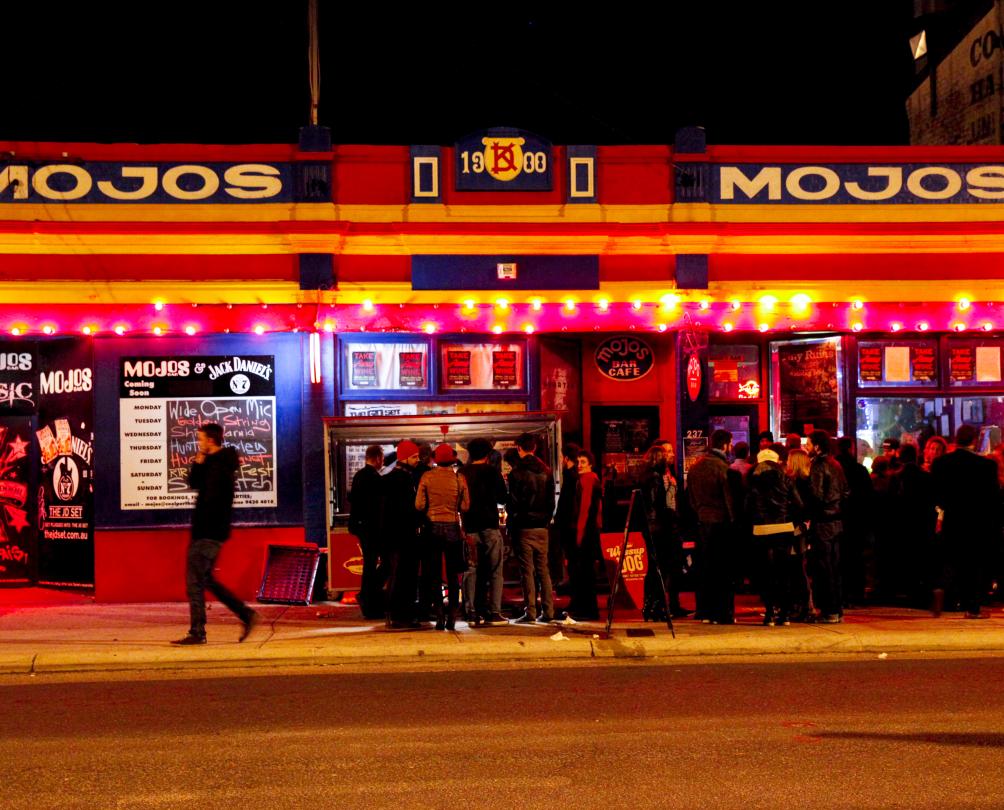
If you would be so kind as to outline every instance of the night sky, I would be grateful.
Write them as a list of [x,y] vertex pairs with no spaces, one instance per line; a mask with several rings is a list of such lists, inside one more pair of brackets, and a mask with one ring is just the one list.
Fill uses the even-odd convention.
[[[414,3],[406,12],[384,3],[347,3],[319,0],[321,37],[321,119],[339,143],[452,143],[464,134],[494,126],[517,126],[563,144],[671,143],[678,126],[705,125],[710,143],[781,144],[896,144],[909,142],[904,103],[914,76],[908,43],[911,21],[910,0],[815,3],[689,3],[603,4],[602,16],[581,3]],[[233,143],[294,142],[308,115],[306,0],[263,3],[216,0],[137,3],[33,3],[2,11],[0,140]]]

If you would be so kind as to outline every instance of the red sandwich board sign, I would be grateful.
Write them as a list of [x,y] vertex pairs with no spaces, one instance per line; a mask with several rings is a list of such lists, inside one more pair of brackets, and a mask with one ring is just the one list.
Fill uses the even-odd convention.
[[649,564],[647,548],[643,535],[639,532],[628,532],[626,548],[624,542],[624,534],[620,532],[601,534],[601,548],[609,581],[612,587],[617,574],[622,547],[625,547],[624,562],[621,568],[621,578],[624,588],[623,592],[634,609],[641,610],[644,604],[644,583]]

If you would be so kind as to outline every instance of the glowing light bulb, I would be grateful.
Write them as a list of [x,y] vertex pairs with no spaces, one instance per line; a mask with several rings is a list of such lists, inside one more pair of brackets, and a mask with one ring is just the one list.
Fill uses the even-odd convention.
[[760,308],[765,312],[773,312],[776,307],[777,299],[775,296],[768,295],[760,297],[759,302]]
[[115,335],[121,336],[125,334],[126,330],[123,325],[117,325],[114,329]]
[[891,322],[890,327],[891,331],[896,332],[900,331],[903,327],[902,323],[898,322]]
[[564,307],[567,312],[574,312],[576,309],[576,303],[574,299],[568,298],[564,303]]
[[17,336],[18,336],[22,334],[22,330],[18,327],[12,327],[10,331],[12,335]]
[[532,298],[531,303],[532,309],[535,311],[541,311],[543,302],[541,298]]
[[523,331],[527,334],[533,334],[536,328],[531,324],[527,324],[523,326]]
[[739,311],[742,307],[742,303],[738,299],[734,299],[730,302],[730,306],[733,311]]
[[851,327],[854,332],[860,332],[863,328],[863,324],[860,322],[854,322]]
[[428,334],[433,334],[436,330],[436,325],[430,322],[423,325],[423,331]]
[[500,325],[496,325],[492,327],[492,332],[497,335],[502,334],[504,328]]
[[699,303],[699,309],[702,311],[706,311],[710,309],[710,302],[706,299],[702,299]]
[[254,327],[254,333],[259,336],[265,333],[265,326],[259,324]]
[[730,322],[723,322],[722,327],[723,331],[727,332],[731,332],[734,328],[734,324]]
[[642,307],[642,301],[639,299],[634,299],[636,300],[632,301],[632,306],[635,311],[640,310]]
[[761,323],[758,325],[758,329],[761,333],[765,333],[769,330],[770,326],[766,323]]
[[929,325],[926,321],[922,321],[917,324],[917,331],[924,332],[929,329]]
[[860,310],[863,308],[864,304],[861,299],[854,299],[851,303],[851,307],[855,310]]
[[992,331],[994,327],[993,323],[987,322],[982,323],[982,330],[987,332]]
[[966,298],[959,298],[957,305],[959,310],[964,311],[970,308],[971,304],[970,300]]
[[663,311],[671,311],[675,309],[679,302],[679,296],[674,294],[669,294],[661,296],[660,300]]
[[154,306],[156,311],[162,311],[164,307],[164,302],[160,300],[158,300],[154,302]]
[[194,336],[197,332],[196,326],[189,325],[185,327],[185,331],[186,335],[190,336]]
[[81,330],[84,335],[91,335],[93,330],[90,326],[85,325]]
[[811,298],[805,294],[798,294],[793,296],[790,301],[793,311],[800,313],[804,313],[808,308],[811,303]]
[[474,310],[476,303],[473,299],[469,298],[464,300],[463,305],[465,310],[470,311]]
[[364,311],[368,312],[372,312],[374,308],[374,302],[370,299],[364,299],[362,303],[362,307]]
[[663,332],[667,331],[667,324],[663,323],[659,323],[661,324],[658,324],[658,330],[659,332]]
[[55,331],[54,327],[50,325],[45,325],[42,330],[44,334],[48,335],[52,335]]
[[504,310],[508,309],[509,305],[508,299],[504,298],[498,298],[495,302],[497,308]]
[[606,312],[609,308],[610,303],[609,299],[605,298],[598,299],[597,305],[600,311]]
[[957,322],[952,325],[952,329],[956,332],[962,332],[966,330],[966,324],[959,322]]
[[335,330],[335,324],[332,320],[328,320],[324,322],[323,327],[324,331],[330,333]]
[[160,326],[155,326],[152,331],[153,331],[154,335],[159,336],[163,334],[163,328]]

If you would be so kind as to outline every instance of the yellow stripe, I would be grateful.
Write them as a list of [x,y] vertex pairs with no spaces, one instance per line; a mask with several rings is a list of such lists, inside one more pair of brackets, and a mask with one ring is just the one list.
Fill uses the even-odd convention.
[[723,204],[688,203],[643,205],[556,204],[534,205],[337,205],[329,203],[199,204],[66,204],[0,203],[0,221],[87,222],[271,222],[306,221],[378,224],[409,223],[642,224],[677,223],[885,223],[968,222],[1004,222],[1004,205],[994,204],[837,205]]
[[682,253],[779,254],[862,254],[920,252],[935,253],[963,253],[1004,252],[1004,234],[817,234],[725,234],[668,236],[656,232],[653,236],[611,237],[596,235],[517,236],[412,234],[408,235],[272,234],[127,235],[115,234],[0,234],[0,253],[46,255],[86,254],[251,255],[325,252],[356,255],[472,254],[487,255],[509,254],[670,255]]

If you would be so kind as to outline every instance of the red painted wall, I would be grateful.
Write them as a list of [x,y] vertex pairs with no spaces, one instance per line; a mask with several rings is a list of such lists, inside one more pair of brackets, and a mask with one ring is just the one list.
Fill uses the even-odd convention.
[[[188,528],[95,531],[95,599],[99,602],[155,602],[186,601],[185,586],[186,553],[189,537]],[[215,572],[218,579],[242,599],[249,600],[256,596],[263,576],[267,545],[272,544],[305,545],[303,526],[279,528],[235,528],[232,537],[224,544]]]

